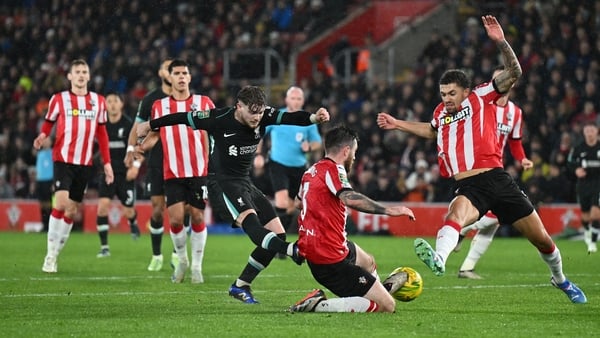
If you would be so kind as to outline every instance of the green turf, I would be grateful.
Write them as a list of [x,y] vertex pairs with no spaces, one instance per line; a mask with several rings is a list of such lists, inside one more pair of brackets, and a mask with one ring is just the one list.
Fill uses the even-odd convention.
[[[424,293],[411,303],[398,303],[396,314],[289,314],[284,310],[318,285],[313,280],[306,266],[298,267],[289,260],[275,260],[253,284],[255,296],[262,303],[257,305],[242,304],[226,295],[228,287],[241,271],[251,249],[248,237],[237,235],[209,235],[204,264],[205,284],[192,285],[187,278],[184,284],[171,284],[170,267],[166,263],[161,272],[148,272],[146,268],[150,258],[150,246],[148,234],[135,242],[127,235],[110,235],[112,257],[101,259],[95,258],[99,248],[97,236],[93,234],[73,234],[61,255],[57,274],[50,275],[40,272],[46,245],[46,234],[0,233],[0,337],[38,337],[42,336],[109,337],[117,336],[164,337],[400,337],[414,336],[435,337],[583,337],[600,335],[600,253],[588,257],[583,243],[564,240],[556,242],[561,247],[565,273],[587,293],[588,305],[572,305],[564,294],[549,284],[549,272],[533,247],[523,239],[497,239],[476,270],[486,279],[478,281],[458,279],[456,273],[468,247],[468,241],[461,252],[450,257],[445,277],[435,277],[414,255],[411,238],[360,236],[351,238],[375,256],[381,277],[398,266],[411,266],[420,272],[424,280]],[[167,253],[173,246],[166,235],[162,246]]]

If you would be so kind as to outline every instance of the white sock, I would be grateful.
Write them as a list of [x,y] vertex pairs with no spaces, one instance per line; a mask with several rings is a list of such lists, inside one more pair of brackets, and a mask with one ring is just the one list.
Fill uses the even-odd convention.
[[498,224],[498,222],[497,218],[485,215],[475,222],[469,225],[462,228],[460,232],[461,235],[465,236],[472,230],[478,230],[487,228],[492,226]]
[[546,262],[551,272],[554,279],[558,284],[563,283],[566,279],[562,269],[562,260],[561,256],[560,251],[557,246],[551,254],[540,253],[541,258]]
[[69,223],[66,223],[63,218],[61,221],[61,227],[60,239],[58,247],[58,251],[61,252],[64,247],[65,246],[68,239],[73,226],[73,222]]
[[63,225],[62,219],[58,219],[51,215],[49,219],[48,229],[47,236],[47,256],[57,257],[59,252],[59,243],[61,239],[61,236]]
[[180,262],[186,262],[188,261],[187,252],[187,233],[186,233],[183,228],[180,232],[176,233],[174,233],[171,229],[170,234],[170,236],[172,240],[175,250],[180,260]]
[[192,261],[191,262],[192,269],[202,270],[202,265],[204,253],[204,249],[206,244],[207,238],[207,229],[205,228],[200,232],[195,232],[192,230],[190,238],[192,254],[191,257]]
[[343,298],[337,298],[322,300],[315,308],[315,312],[376,312],[378,308],[378,304],[366,298],[360,297],[345,297]]
[[459,236],[459,232],[453,227],[448,225],[444,225],[437,233],[436,246],[436,251],[444,263],[445,263],[449,255],[457,245]]
[[488,249],[492,241],[497,228],[497,226],[489,227],[478,231],[471,243],[469,251],[462,265],[461,266],[460,271],[474,270],[475,267],[478,261],[481,257]]

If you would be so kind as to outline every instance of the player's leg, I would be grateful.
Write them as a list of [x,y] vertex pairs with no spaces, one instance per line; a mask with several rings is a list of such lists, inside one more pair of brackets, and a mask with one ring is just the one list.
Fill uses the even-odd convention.
[[594,199],[595,203],[592,206],[590,212],[590,235],[589,237],[590,241],[588,245],[588,254],[597,252],[597,245],[598,237],[600,233],[600,208],[598,204],[600,196],[595,196],[598,197]]
[[482,278],[474,272],[475,266],[479,260],[488,249],[499,226],[497,218],[484,215],[481,219],[477,221],[477,233],[471,242],[469,251],[459,270],[458,276],[459,278],[480,279]]
[[167,203],[167,209],[170,227],[170,235],[177,255],[179,259],[179,263],[175,268],[172,278],[173,283],[182,283],[189,264],[187,249],[187,234],[183,224],[184,220],[185,208],[188,192],[184,179],[170,179],[165,181],[165,196]]
[[164,229],[163,213],[165,208],[164,185],[164,180],[162,176],[162,170],[159,168],[150,167],[148,171],[147,178],[147,191],[149,192],[151,201],[152,211],[150,222],[150,234],[152,253],[152,258],[147,271],[159,271],[162,269],[163,259],[161,248]]
[[97,224],[97,231],[99,236],[101,248],[97,256],[98,258],[109,257],[110,253],[108,241],[108,235],[110,227],[108,217],[108,213],[110,206],[112,200],[108,197],[102,194],[107,192],[101,187],[100,190],[100,196],[102,196],[98,199],[97,218],[96,222]]
[[415,239],[414,244],[416,254],[436,275],[440,276],[445,273],[445,263],[449,255],[453,250],[458,242],[459,234],[463,224],[469,224],[478,219],[480,214],[478,210],[465,195],[459,195],[450,202],[449,209],[443,225],[438,231],[436,241],[436,249],[434,250],[424,239],[420,238]]
[[552,275],[551,280],[552,284],[566,293],[570,300],[574,303],[586,303],[587,299],[584,293],[573,283],[567,279],[563,272],[562,259],[560,251],[547,232],[535,209],[531,214],[517,220],[512,224],[517,229],[538,249],[541,257],[548,266]]
[[191,252],[191,261],[192,283],[203,283],[204,281],[202,271],[204,252],[207,240],[207,230],[204,218],[205,201],[208,197],[206,191],[205,178],[194,178],[189,179],[190,183],[189,187],[191,188],[188,195],[188,208],[190,216],[191,228],[190,236]]
[[[592,208],[594,205],[594,199],[598,197],[598,196],[590,193],[590,191],[584,189],[580,189],[577,194],[577,198],[580,206],[581,214],[581,219],[582,225],[584,229],[584,242],[586,246],[588,253],[590,253],[594,250],[592,241],[593,227]],[[594,216],[597,217],[596,213]]]
[[[309,263],[312,275],[318,282],[340,298],[327,299],[323,291],[318,289],[314,290],[291,307],[289,311],[296,312],[395,312],[395,300],[373,274],[357,265],[357,251],[353,243],[348,243],[349,252],[347,257],[339,263],[322,265]],[[366,254],[361,260],[368,264],[369,260]],[[363,250],[361,255],[365,254]]]

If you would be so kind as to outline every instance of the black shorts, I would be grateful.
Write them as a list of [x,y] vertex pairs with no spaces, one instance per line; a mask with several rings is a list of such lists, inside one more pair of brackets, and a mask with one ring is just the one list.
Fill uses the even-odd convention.
[[106,184],[105,179],[103,174],[99,183],[99,197],[112,199],[116,195],[119,199],[122,205],[126,207],[133,207],[136,199],[135,188],[135,181],[133,180],[127,181],[125,173],[118,173],[120,174],[115,174],[113,183],[109,185]]
[[600,187],[598,183],[594,184],[588,181],[587,184],[577,184],[576,190],[577,196],[577,200],[580,206],[581,211],[586,213],[590,211],[592,207],[596,207],[600,206]]
[[490,209],[498,218],[500,224],[512,224],[516,221],[531,214],[535,209],[523,191],[522,192],[510,175],[500,168],[496,168],[489,171],[457,181],[455,194],[467,197],[479,212],[479,219]]
[[244,211],[250,209],[255,210],[262,225],[264,225],[276,217],[275,211],[271,203],[268,199],[257,187],[252,184],[250,178],[229,177],[209,175],[207,181],[209,201],[212,209],[223,221],[232,223]]
[[79,203],[82,202],[87,185],[94,173],[94,167],[92,166],[75,165],[62,162],[54,162],[54,182],[53,180],[54,191],[65,190],[69,191],[69,199]]
[[50,201],[52,200],[53,188],[53,181],[49,180],[51,181],[36,181],[36,188],[37,196],[39,201]]
[[294,199],[298,193],[301,180],[306,169],[304,166],[300,167],[289,167],[274,161],[269,161],[269,174],[273,190],[273,191],[288,190],[288,194],[290,198]]
[[376,277],[364,269],[356,265],[356,248],[353,242],[347,241],[349,252],[346,258],[340,262],[332,264],[316,264],[307,262],[313,276],[315,280],[339,297],[355,297],[353,296],[363,297],[371,288],[376,281]]
[[157,167],[148,167],[146,175],[146,192],[149,197],[155,196],[161,196],[165,195],[164,183],[163,166]]
[[207,196],[206,181],[206,177],[193,177],[189,178],[175,178],[164,181],[165,191],[165,198],[167,207],[176,203],[183,202],[192,206],[198,209],[205,209]]

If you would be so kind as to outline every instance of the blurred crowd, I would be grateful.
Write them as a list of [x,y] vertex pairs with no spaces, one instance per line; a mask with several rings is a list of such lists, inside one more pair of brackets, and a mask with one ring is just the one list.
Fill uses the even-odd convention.
[[[52,94],[68,87],[64,73],[71,59],[82,57],[90,64],[92,76],[91,89],[100,93],[115,91],[125,95],[126,113],[133,116],[142,96],[158,85],[157,69],[161,59],[173,55],[190,61],[193,75],[192,89],[211,97],[217,106],[229,105],[238,87],[223,82],[222,52],[226,49],[272,48],[286,59],[296,44],[312,37],[344,16],[363,1],[311,0],[218,1],[186,2],[119,0],[113,2],[74,0],[28,1],[5,1],[0,7],[0,198],[34,197],[36,155],[31,146]],[[511,1],[504,4],[496,14],[521,63],[523,75],[510,96],[524,111],[523,142],[528,158],[535,162],[534,170],[525,171],[505,152],[507,169],[535,203],[574,202],[573,175],[566,171],[565,160],[569,149],[580,141],[582,123],[589,120],[598,121],[597,110],[600,104],[600,34],[600,1],[573,2],[563,1]],[[333,121],[322,127],[322,131],[337,123],[345,123],[360,130],[361,138],[352,179],[356,189],[375,199],[446,202],[452,197],[451,182],[439,176],[435,143],[402,133],[379,131],[375,122],[376,112],[386,111],[402,119],[429,121],[434,107],[440,102],[437,81],[446,68],[464,68],[470,73],[474,84],[489,81],[494,67],[501,64],[496,46],[488,40],[478,16],[459,20],[459,34],[451,37],[441,30],[433,34],[414,67],[390,86],[380,74],[367,83],[363,73],[354,74],[348,86],[334,74],[317,72],[299,84],[305,91],[307,111],[327,106]],[[240,69],[252,68],[252,59],[244,59],[236,66]],[[273,97],[273,105],[283,105],[282,98]]]

